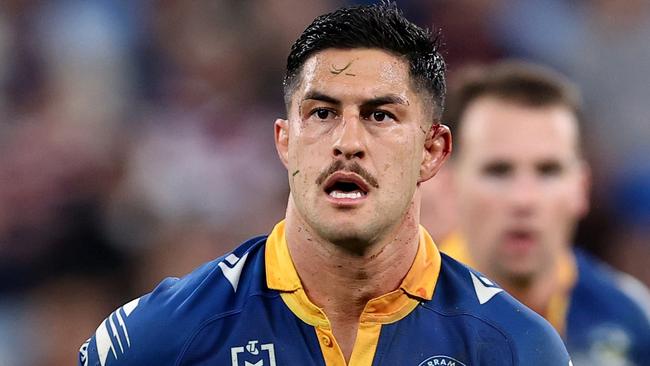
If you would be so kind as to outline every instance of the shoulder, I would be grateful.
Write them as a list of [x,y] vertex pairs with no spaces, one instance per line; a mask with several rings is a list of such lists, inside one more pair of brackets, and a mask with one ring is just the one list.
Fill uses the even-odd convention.
[[567,324],[567,341],[572,353],[579,357],[593,360],[602,358],[605,353],[610,354],[616,353],[620,357],[628,358],[638,363],[650,358],[650,295],[647,288],[640,282],[627,274],[617,271],[584,252],[576,249],[576,259],[578,267],[578,281],[572,292]]
[[552,326],[543,318],[512,297],[497,285],[480,273],[460,263],[442,253],[442,265],[434,298],[430,306],[434,306],[436,311],[443,313],[448,316],[461,316],[470,318],[474,321],[482,324],[493,332],[498,333],[511,350],[513,360],[515,365],[569,365],[569,357],[560,337]]
[[620,319],[627,319],[632,323],[641,323],[650,328],[650,291],[639,281],[627,274],[616,270],[582,250],[576,249],[575,253],[578,270],[578,282],[574,290],[572,302],[577,303],[584,301],[590,304],[585,304],[585,308],[621,315]]
[[205,264],[183,278],[166,278],[152,292],[134,300],[117,309],[100,324],[95,333],[80,349],[80,365],[85,366],[139,365],[144,364],[173,365],[180,356],[186,343],[200,328],[205,322],[238,313],[247,299],[263,291],[264,251],[265,236],[251,239],[230,253]]

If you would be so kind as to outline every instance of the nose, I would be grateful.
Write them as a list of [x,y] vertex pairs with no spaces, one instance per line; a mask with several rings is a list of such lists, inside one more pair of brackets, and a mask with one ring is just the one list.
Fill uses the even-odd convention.
[[333,157],[338,158],[342,157],[348,160],[356,158],[361,159],[365,157],[366,150],[365,139],[365,131],[362,122],[357,114],[353,114],[344,116],[340,124],[335,132],[335,138],[332,149]]
[[532,215],[536,212],[538,203],[542,199],[539,185],[534,176],[531,176],[527,174],[519,174],[513,181],[508,194],[513,212],[516,216],[523,217],[527,217]]

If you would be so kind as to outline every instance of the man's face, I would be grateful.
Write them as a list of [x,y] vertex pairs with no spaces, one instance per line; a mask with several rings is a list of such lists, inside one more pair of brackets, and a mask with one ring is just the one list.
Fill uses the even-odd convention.
[[461,133],[461,150],[456,167],[456,177],[461,226],[474,260],[479,268],[497,279],[505,277],[526,280],[552,267],[556,258],[570,243],[577,220],[587,211],[587,172],[578,152],[577,122],[571,111],[564,106],[527,107],[493,97],[482,97],[471,103],[463,116],[463,125]]
[[287,120],[276,120],[276,144],[281,158],[287,167],[291,191],[289,210],[293,207],[302,220],[321,237],[329,241],[350,246],[372,243],[405,222],[405,217],[414,204],[414,195],[418,183],[433,175],[446,156],[450,138],[445,127],[433,128],[437,133],[432,136],[429,129],[432,116],[425,107],[425,97],[412,89],[407,62],[382,50],[368,49],[328,49],[312,55],[304,64],[300,81],[292,96]]

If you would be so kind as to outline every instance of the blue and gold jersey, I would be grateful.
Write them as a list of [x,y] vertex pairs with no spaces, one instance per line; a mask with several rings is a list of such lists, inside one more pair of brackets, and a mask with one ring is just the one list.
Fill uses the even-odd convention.
[[570,294],[565,333],[566,344],[576,365],[616,365],[637,366],[650,365],[650,318],[648,314],[650,303],[647,289],[635,279],[616,271],[580,250],[575,250],[578,279]]
[[[293,265],[284,235],[284,223],[279,223],[269,236],[251,239],[227,255],[204,265],[182,279],[165,279],[154,291],[119,308],[100,324],[96,332],[81,348],[79,364],[83,366],[170,365],[269,366],[306,365],[339,366],[347,365],[324,312],[309,300]],[[438,251],[428,233],[421,227],[418,253],[408,273],[397,290],[369,301],[362,314],[355,344],[349,364],[357,366],[384,365],[441,366],[570,365],[570,360],[559,336],[545,320],[515,300],[483,276]]]
[[[551,298],[547,311],[543,315],[562,335],[575,366],[609,366],[613,365],[630,366],[641,366],[650,365],[650,296],[647,289],[640,282],[625,274],[616,271],[579,249],[574,249],[570,256],[560,258],[558,269],[559,285]],[[441,250],[456,259],[471,266],[474,265],[466,243],[461,236],[456,233],[447,238],[441,245]]]

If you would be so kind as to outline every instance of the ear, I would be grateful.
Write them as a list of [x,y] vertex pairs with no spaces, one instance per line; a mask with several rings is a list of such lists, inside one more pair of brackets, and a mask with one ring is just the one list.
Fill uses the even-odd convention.
[[288,149],[289,141],[288,120],[282,119],[276,119],[274,124],[274,128],[275,146],[279,157],[284,166],[288,168]]
[[433,177],[440,169],[449,156],[452,150],[452,138],[450,130],[447,126],[434,123],[429,130],[425,138],[422,162],[420,166],[420,177],[418,181],[418,184],[426,181]]

